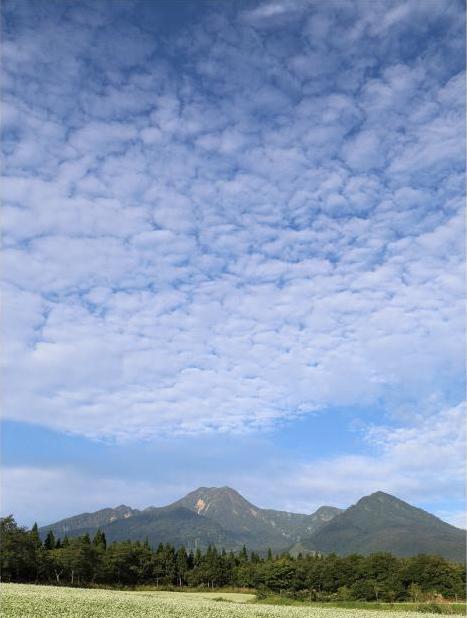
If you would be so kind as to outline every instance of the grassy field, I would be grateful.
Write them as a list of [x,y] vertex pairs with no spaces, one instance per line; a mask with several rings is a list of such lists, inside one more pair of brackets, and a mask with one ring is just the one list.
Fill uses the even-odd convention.
[[[368,609],[349,609],[319,606],[305,607],[252,604],[252,596],[238,593],[214,593],[138,592],[53,587],[15,584],[1,584],[1,602],[0,616],[7,618],[155,618],[333,618],[386,618],[393,612]],[[397,611],[398,618],[414,618],[414,613],[409,611]],[[426,617],[440,615],[435,613],[424,613]]]

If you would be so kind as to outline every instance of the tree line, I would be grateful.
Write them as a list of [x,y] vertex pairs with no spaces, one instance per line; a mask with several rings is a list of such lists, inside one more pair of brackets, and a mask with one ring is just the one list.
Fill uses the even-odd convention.
[[423,555],[407,558],[398,558],[389,553],[377,553],[367,556],[307,555],[294,557],[286,553],[275,555],[269,550],[265,557],[244,548],[239,552],[228,552],[211,547],[204,551],[187,551],[184,547],[176,548],[169,544],[161,544],[153,550],[147,541],[121,541],[108,544],[104,533],[98,530],[92,539],[88,533],[80,537],[56,539],[51,531],[42,542],[36,523],[30,531],[17,525],[12,515],[0,520],[1,560],[0,564],[2,581],[43,583],[75,586],[106,585],[124,587],[147,585],[158,587],[234,587],[251,588],[264,593],[278,593],[311,600],[421,601],[427,595],[440,595],[448,599],[463,599],[466,579],[465,565],[451,562],[437,556]]

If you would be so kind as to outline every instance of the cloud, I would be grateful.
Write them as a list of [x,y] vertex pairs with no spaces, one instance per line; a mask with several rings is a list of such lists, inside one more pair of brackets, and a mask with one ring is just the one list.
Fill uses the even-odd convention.
[[[173,472],[168,478],[160,472],[160,465],[154,466],[157,472],[148,480],[134,474],[129,478],[115,477],[101,473],[96,477],[95,470],[84,472],[70,466],[62,467],[5,466],[3,473],[3,513],[13,509],[20,522],[31,524],[31,517],[37,517],[42,524],[84,511],[90,511],[123,503],[138,508],[168,504],[199,485],[230,485],[237,489],[251,502],[265,508],[275,508],[297,512],[311,513],[324,503],[346,508],[364,495],[383,490],[436,514],[454,525],[465,527],[464,512],[460,510],[464,498],[465,424],[465,405],[445,408],[425,416],[416,415],[410,426],[404,428],[375,425],[363,428],[363,434],[372,451],[366,455],[344,454],[331,457],[290,461],[276,456],[267,444],[257,445],[262,451],[261,463],[253,468],[246,461],[228,470],[224,469],[225,447],[209,454],[210,466],[203,465],[199,452],[185,452],[190,462],[181,479]],[[62,498],[57,510],[57,495]],[[246,451],[242,457],[249,459]]]
[[384,166],[385,160],[384,154],[382,151],[382,144],[376,133],[369,131],[362,131],[354,139],[347,141],[344,150],[344,158],[348,165],[355,171],[367,171],[380,168]]
[[279,1],[277,0],[272,2],[266,2],[260,3],[253,9],[244,10],[241,14],[241,20],[251,24],[254,26],[259,26],[267,24],[272,21],[274,24],[276,19],[282,20],[290,16],[291,13],[302,13],[305,8],[310,4],[306,2],[294,2],[285,0]]
[[[147,33],[132,5],[116,16],[112,28],[105,24],[106,3],[101,10],[84,5],[66,14],[54,6],[41,13],[40,26],[33,32],[35,13],[21,11],[6,31],[5,90],[4,270],[5,416],[95,438],[140,439],[163,435],[255,431],[313,411],[342,406],[380,406],[405,426],[433,396],[456,404],[463,395],[463,252],[464,80],[452,41],[459,39],[458,13],[441,1],[446,10],[436,35],[425,37],[433,21],[419,2],[409,12],[402,2],[390,8],[379,2],[362,12],[359,4],[260,4],[236,16],[208,13],[186,30],[178,30],[162,45]],[[274,34],[282,17],[287,23],[280,38]],[[269,28],[250,27],[267,20]]]
[[464,422],[465,412],[465,405],[461,404],[453,408],[446,408],[431,415],[415,417],[410,427],[395,427],[375,426],[367,431],[367,441],[376,448],[376,454],[369,456],[345,456],[315,464],[304,475],[300,484],[311,492],[315,487],[327,492],[329,496],[336,495],[345,496],[354,501],[360,493],[369,493],[377,488],[407,499],[436,503],[442,501],[446,494],[462,503],[466,438]]

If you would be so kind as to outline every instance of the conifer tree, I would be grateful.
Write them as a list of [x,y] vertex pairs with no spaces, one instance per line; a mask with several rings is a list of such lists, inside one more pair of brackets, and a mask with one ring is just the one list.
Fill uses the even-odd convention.
[[105,533],[98,529],[95,534],[93,538],[92,544],[97,548],[105,551],[107,544]]
[[30,533],[33,545],[36,549],[42,546],[42,542],[39,535],[38,526],[36,522],[35,522],[32,527]]
[[51,550],[54,549],[56,544],[55,537],[52,530],[49,530],[49,531],[44,542],[44,546],[47,550]]
[[240,552],[239,557],[242,562],[247,562],[248,560],[248,553],[245,545],[243,545],[242,549]]

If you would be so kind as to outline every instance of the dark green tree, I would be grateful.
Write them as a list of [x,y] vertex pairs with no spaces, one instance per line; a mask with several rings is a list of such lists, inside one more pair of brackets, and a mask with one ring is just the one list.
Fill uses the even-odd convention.
[[49,530],[46,537],[44,542],[44,546],[47,550],[51,550],[55,548],[56,544],[56,542],[54,534],[52,530]]

